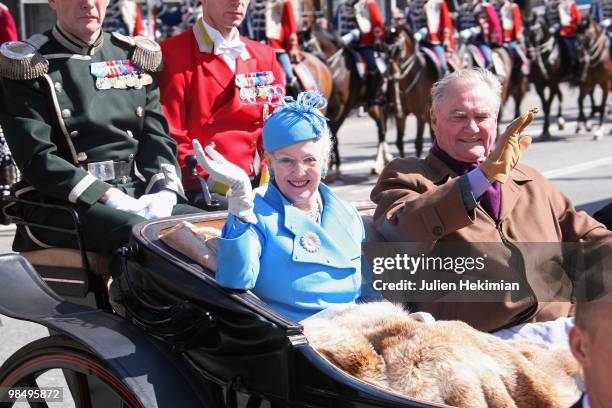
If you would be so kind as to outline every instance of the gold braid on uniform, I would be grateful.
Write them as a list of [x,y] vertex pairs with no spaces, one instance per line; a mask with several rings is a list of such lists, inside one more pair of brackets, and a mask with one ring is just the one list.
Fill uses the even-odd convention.
[[158,72],[162,70],[162,54],[161,49],[158,43],[145,37],[136,36],[134,40],[136,46],[131,58],[132,62],[145,71]]
[[28,80],[37,78],[44,75],[48,72],[48,62],[37,50],[34,46],[26,42],[18,41],[11,41],[5,43],[0,46],[0,77],[4,77],[16,80]]

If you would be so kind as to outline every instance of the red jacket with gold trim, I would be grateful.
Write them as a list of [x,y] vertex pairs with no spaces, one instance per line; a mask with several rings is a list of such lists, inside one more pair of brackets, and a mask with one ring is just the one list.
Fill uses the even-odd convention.
[[[212,48],[202,50],[195,36],[196,24],[193,30],[186,31],[161,43],[164,65],[159,80],[162,107],[169,124],[170,134],[178,142],[178,157],[183,175],[183,184],[186,190],[200,190],[197,178],[187,174],[184,158],[188,155],[193,155],[192,140],[197,138],[203,147],[213,142],[217,151],[230,161],[243,169],[250,176],[256,174],[254,161],[256,152],[262,153],[261,135],[264,118],[264,107],[260,105],[251,105],[243,103],[240,97],[240,92],[235,83],[235,75],[256,72],[272,71],[274,75],[274,84],[284,84],[284,76],[275,56],[274,50],[266,45],[241,37],[246,46],[246,52],[236,59],[236,74],[233,73],[224,60],[222,55],[215,55]],[[203,169],[198,168],[200,176],[207,176]]]

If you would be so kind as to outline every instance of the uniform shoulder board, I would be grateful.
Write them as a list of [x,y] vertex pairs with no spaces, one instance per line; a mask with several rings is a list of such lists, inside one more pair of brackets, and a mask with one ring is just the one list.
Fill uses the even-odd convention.
[[36,35],[25,41],[11,41],[3,43],[0,47],[0,77],[4,77],[17,80],[28,80],[37,78],[45,75],[48,71],[48,62],[37,50],[47,41],[47,37],[43,35]]
[[130,37],[117,32],[113,32],[113,37],[120,41],[130,45],[131,47],[135,47],[131,59],[134,64],[146,71],[155,72],[161,71],[162,67],[162,57],[161,48],[157,42],[142,36]]

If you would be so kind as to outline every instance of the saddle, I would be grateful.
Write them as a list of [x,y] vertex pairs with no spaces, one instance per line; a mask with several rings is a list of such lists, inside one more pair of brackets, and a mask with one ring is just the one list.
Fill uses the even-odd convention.
[[424,46],[419,46],[419,49],[425,57],[428,63],[435,68],[437,75],[437,79],[442,78],[443,74],[442,67],[441,63],[438,57],[434,51]]
[[298,63],[293,65],[293,70],[301,85],[304,90],[313,91],[319,90],[319,86],[315,77],[308,66],[303,59]]

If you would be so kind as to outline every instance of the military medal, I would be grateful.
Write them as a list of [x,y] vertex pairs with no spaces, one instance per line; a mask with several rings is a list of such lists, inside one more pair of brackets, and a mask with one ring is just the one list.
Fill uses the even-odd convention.
[[128,75],[124,78],[126,78],[126,83],[127,87],[131,87],[129,88],[135,87],[136,83],[135,80],[135,76],[133,75]]
[[141,76],[141,81],[143,86],[147,86],[151,84],[152,84],[153,81],[152,76],[147,73],[143,73]]
[[270,71],[266,71],[262,72],[253,72],[235,75],[235,84],[240,90],[240,98],[245,103],[257,103],[258,100],[267,101],[270,95],[270,86],[274,81],[274,74]]
[[314,232],[309,231],[304,234],[300,239],[300,243],[303,248],[307,251],[311,253],[317,252],[320,249],[321,243],[319,236]]
[[128,58],[124,60],[114,60],[92,63],[90,67],[91,74],[96,78],[95,84],[97,89],[102,90],[113,88],[114,89],[121,89],[134,88],[139,89],[144,85],[144,81],[152,83],[152,77],[133,64]]

